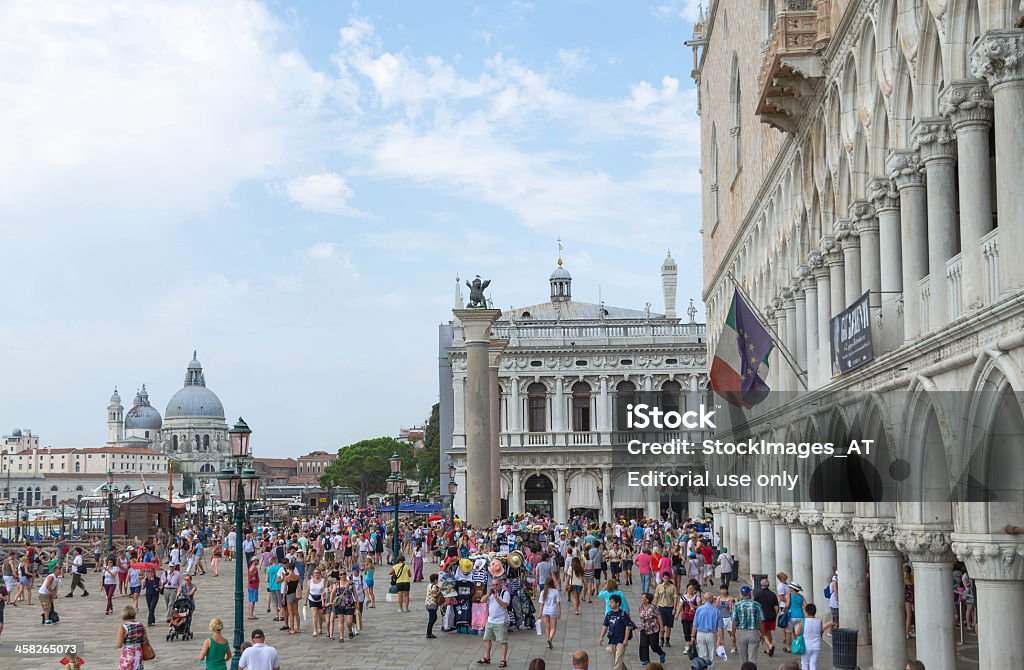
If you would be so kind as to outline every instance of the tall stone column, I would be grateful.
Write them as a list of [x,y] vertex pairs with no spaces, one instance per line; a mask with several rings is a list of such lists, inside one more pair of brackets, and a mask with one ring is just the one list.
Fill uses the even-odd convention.
[[[786,347],[790,353],[795,355],[797,338],[796,333],[797,329],[795,296],[791,288],[787,287],[783,291],[783,310],[785,318],[785,328],[783,336]],[[784,362],[787,372],[788,385],[786,390],[794,392],[803,387],[798,378],[798,374],[788,362]]]
[[974,579],[977,591],[977,608],[979,660],[979,670],[993,670],[1024,667],[1024,637],[1020,633],[1020,623],[1024,618],[1024,544],[1010,536],[999,533],[991,535],[954,535],[953,552],[967,564],[968,573]]
[[[749,553],[748,566],[744,574],[749,576],[754,574],[763,572],[762,565],[761,540],[760,523],[756,511],[752,509],[748,517],[748,547]],[[753,583],[752,577],[750,582]]]
[[508,411],[508,431],[510,436],[523,431],[524,427],[521,417],[521,400],[519,388],[520,380],[519,376],[514,376],[509,379],[510,395]]
[[1024,285],[1024,263],[1018,262],[1024,255],[1024,190],[1020,186],[1020,177],[1024,172],[1024,125],[1020,122],[1024,110],[1024,30],[1018,29],[990,30],[976,42],[971,52],[971,68],[973,76],[986,78],[990,87],[994,103],[997,198],[1000,256],[1007,261],[999,264],[1000,290],[1003,295],[1018,293]]
[[928,266],[927,218],[927,203],[923,177],[920,171],[920,161],[917,151],[897,150],[891,153],[887,161],[887,169],[899,192],[902,268],[904,341],[909,342],[921,336],[921,304],[919,282],[925,276]]
[[790,526],[792,541],[793,561],[792,570],[786,573],[806,588],[813,590],[812,539],[807,528],[797,523]]
[[952,556],[949,533],[941,530],[897,528],[894,533],[895,544],[903,552],[910,556],[914,576],[915,612],[917,648],[917,656],[929,670],[955,670],[957,666],[955,649],[953,601],[950,591],[952,583]]
[[522,475],[519,467],[512,467],[510,471],[512,482],[509,504],[509,510],[510,514],[523,513]]
[[859,630],[858,645],[869,646],[871,641],[868,625],[867,560],[866,549],[858,534],[854,531],[852,517],[845,515],[840,516],[826,515],[824,519],[825,526],[832,534],[836,543],[839,592],[840,618],[841,627]]
[[606,468],[601,469],[602,485],[601,497],[602,513],[602,521],[606,521],[613,522],[612,511],[610,470]]
[[737,531],[737,538],[736,547],[734,552],[740,563],[740,575],[750,574],[750,536],[749,531],[750,527],[749,518],[742,510],[736,515]]
[[986,298],[983,254],[980,239],[992,229],[992,177],[989,153],[989,131],[992,125],[994,104],[987,83],[981,79],[951,81],[943,93],[941,111],[950,121],[956,135],[962,265],[962,302],[964,311],[976,310],[983,306]]
[[915,144],[919,150],[926,174],[928,261],[930,282],[929,331],[941,330],[949,321],[954,310],[947,286],[946,262],[956,255],[958,225],[957,212],[956,144],[948,121],[943,118],[928,118],[920,120],[915,133]]
[[868,196],[874,208],[877,218],[879,257],[880,303],[881,307],[879,348],[876,354],[893,350],[903,343],[901,316],[898,309],[898,303],[902,289],[902,260],[900,230],[900,209],[899,194],[891,180],[887,177],[873,179],[868,185]]
[[[890,668],[904,668],[907,660],[906,642],[904,638],[903,556],[897,551],[892,538],[893,530],[891,522],[876,519],[855,522],[855,529],[864,541],[867,548],[870,574],[871,638],[873,667],[879,670]],[[843,616],[841,599],[841,621]]]
[[501,316],[501,311],[483,308],[468,308],[452,310],[464,327],[467,363],[467,378],[465,404],[467,476],[466,487],[467,521],[474,526],[483,527],[490,524],[492,508],[492,469],[499,465],[492,462],[490,406],[489,346],[492,324]]
[[777,555],[775,541],[775,527],[772,519],[770,515],[766,513],[761,513],[758,515],[760,531],[761,567],[761,572],[766,574],[771,575],[778,571],[777,560]]
[[830,286],[830,310],[829,319],[845,309],[845,281],[844,260],[841,248],[837,240],[833,238],[827,238],[826,247],[825,263],[829,270]]
[[861,260],[861,254],[860,241],[857,230],[852,221],[843,220],[836,223],[836,239],[840,244],[843,255],[844,281],[844,301],[842,309],[846,308],[854,302],[862,295]]
[[[775,555],[775,566],[773,574],[782,571],[789,575],[793,575],[793,549],[791,529],[786,520],[787,510],[783,510],[773,519]],[[771,581],[774,587],[774,576]]]
[[[552,410],[552,430],[556,433],[555,440],[559,440],[559,434],[563,434],[567,430],[566,426],[564,386],[564,378],[561,376],[556,376],[554,382],[555,387]],[[564,434],[560,437],[564,438]]]
[[808,264],[802,267],[807,267],[807,273],[802,282],[803,288],[802,294],[805,300],[805,332],[804,336],[805,346],[804,351],[806,368],[808,372],[808,387],[813,388],[819,383],[818,360],[818,294],[817,283],[813,275],[813,267],[810,259]]
[[831,315],[831,273],[825,261],[826,257],[824,253],[812,252],[810,260],[811,270],[817,289],[817,317],[816,321],[817,339],[817,357],[815,365],[817,372],[817,379],[816,386],[822,386],[832,379],[829,326]]
[[[793,353],[797,360],[798,366],[804,371],[808,370],[807,339],[807,306],[804,288],[810,275],[810,267],[802,263],[797,269],[797,278],[792,282],[791,287],[795,307],[794,338],[795,346]],[[802,385],[797,388],[803,389]]]
[[558,469],[556,472],[556,481],[554,495],[554,507],[555,519],[560,522],[565,523],[568,521],[568,511],[566,493],[566,473],[564,469]]
[[[800,516],[800,520],[807,529],[811,537],[811,556],[812,568],[810,592],[812,602],[818,597],[814,594],[822,593],[825,587],[830,583],[836,561],[836,546],[831,534],[824,528],[823,515],[819,510],[803,510]],[[801,583],[805,588],[805,594],[808,586],[806,581]]]
[[730,551],[729,553],[737,557],[741,556],[739,548],[740,545],[738,529],[739,525],[739,512],[735,505],[730,506],[729,523],[729,542],[726,546]]
[[610,425],[610,402],[608,384],[608,375],[601,375],[599,381],[599,386],[598,409],[596,413],[597,421],[597,430],[603,432],[611,430]]
[[490,515],[493,520],[501,517],[501,478],[500,411],[501,393],[499,379],[499,368],[501,354],[507,346],[507,340],[492,339],[489,343],[488,350],[488,371],[490,390],[490,407],[489,411],[490,425],[491,467],[491,480],[490,491],[491,511]]

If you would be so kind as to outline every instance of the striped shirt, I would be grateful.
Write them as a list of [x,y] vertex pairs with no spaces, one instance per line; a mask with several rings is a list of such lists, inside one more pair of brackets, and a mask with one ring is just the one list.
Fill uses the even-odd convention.
[[764,613],[760,604],[748,598],[744,598],[737,602],[732,611],[732,619],[738,629],[760,629],[761,623],[765,621]]

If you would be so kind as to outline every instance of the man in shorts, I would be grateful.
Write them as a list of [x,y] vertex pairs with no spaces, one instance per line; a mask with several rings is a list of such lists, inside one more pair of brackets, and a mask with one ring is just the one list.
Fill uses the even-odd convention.
[[492,642],[498,643],[501,647],[502,656],[499,665],[500,669],[507,667],[508,638],[508,609],[510,601],[510,593],[503,588],[501,580],[493,579],[485,601],[488,608],[488,616],[483,638],[484,655],[476,662],[481,665],[490,663]]

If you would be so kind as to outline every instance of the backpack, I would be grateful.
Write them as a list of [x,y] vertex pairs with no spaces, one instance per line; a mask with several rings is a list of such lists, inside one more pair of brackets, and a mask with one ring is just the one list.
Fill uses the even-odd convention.
[[832,595],[832,591],[830,587],[831,583],[825,587],[823,593],[826,600],[830,599]]

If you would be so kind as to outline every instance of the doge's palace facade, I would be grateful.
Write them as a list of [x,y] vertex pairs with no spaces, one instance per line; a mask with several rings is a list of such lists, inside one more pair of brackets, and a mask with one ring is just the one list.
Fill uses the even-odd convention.
[[[702,132],[704,287],[712,352],[738,281],[796,360],[796,371],[773,353],[768,382],[776,394],[753,417],[750,430],[782,440],[858,435],[878,440],[875,465],[883,472],[899,463],[900,480],[923,495],[856,502],[771,501],[763,490],[738,491],[716,502],[716,522],[749,574],[784,570],[804,585],[810,601],[820,601],[834,564],[839,567],[841,625],[857,629],[875,668],[902,670],[909,653],[931,670],[961,668],[954,625],[952,564],[960,559],[977,586],[979,668],[1024,668],[1024,476],[1024,261],[1024,3],[1012,0],[712,0],[692,39]],[[833,375],[829,319],[868,293],[874,360],[844,375]],[[903,562],[911,565],[916,597],[916,641],[905,640]],[[734,466],[755,470],[769,465],[747,460]]]

